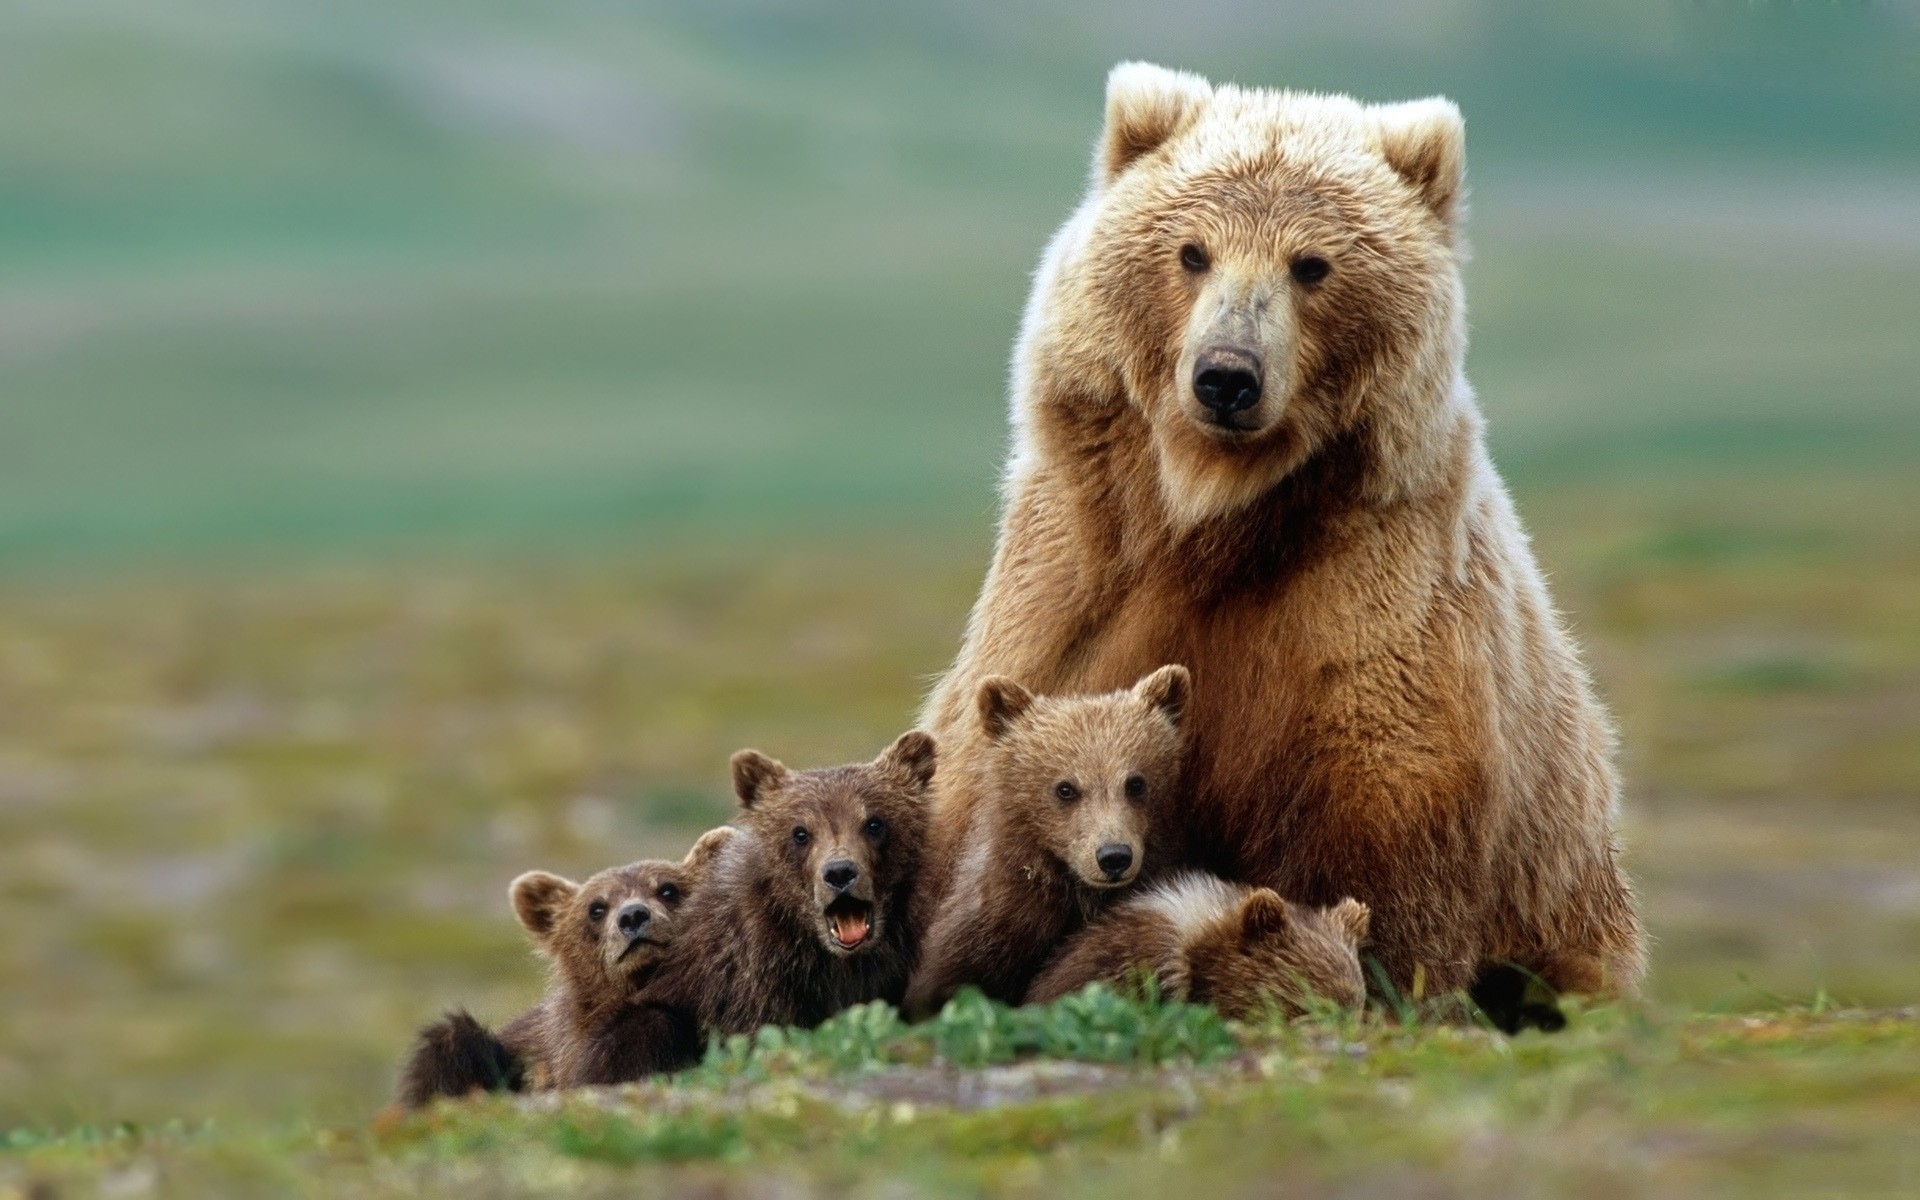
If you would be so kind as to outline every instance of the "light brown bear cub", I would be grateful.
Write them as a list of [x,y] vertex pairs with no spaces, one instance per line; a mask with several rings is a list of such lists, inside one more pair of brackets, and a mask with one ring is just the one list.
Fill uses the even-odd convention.
[[1357,952],[1368,936],[1369,908],[1352,898],[1321,910],[1289,902],[1270,889],[1234,884],[1200,872],[1184,872],[1127,899],[1064,944],[1030,986],[1027,1001],[1040,1004],[1071,993],[1098,979],[1126,989],[1150,976],[1164,998],[1212,1005],[1227,1017],[1249,1021],[1273,1011],[1289,1016],[1301,1015],[1318,1000],[1357,1009],[1365,1000],[1365,982]]
[[724,826],[704,834],[681,862],[645,860],[599,872],[580,884],[543,871],[526,872],[513,881],[508,892],[516,916],[551,965],[552,982],[544,1000],[500,1029],[497,1037],[464,1011],[455,1012],[421,1032],[396,1090],[399,1103],[416,1108],[436,1097],[458,1097],[475,1091],[541,1089],[572,1073],[586,1034],[652,977],[674,942],[683,906],[703,883],[709,867],[735,831]]
[[1063,937],[1083,926],[1119,890],[1135,882],[1155,851],[1148,841],[1156,810],[1173,799],[1182,747],[1180,725],[1191,687],[1186,668],[1170,664],[1144,677],[1128,690],[1097,695],[1037,696],[1008,678],[989,677],[977,689],[978,720],[991,751],[986,761],[979,805],[941,831],[945,873],[938,896],[925,895],[926,937],[905,1004],[915,1019],[933,1014],[963,985],[975,985],[991,998],[1020,1003],[1032,977]]
[[924,847],[928,794],[936,763],[936,745],[926,733],[909,730],[873,761],[798,772],[750,749],[734,755],[731,772],[742,812],[735,818],[736,834],[714,864],[676,935],[686,948],[673,954],[649,982],[592,1031],[587,1048],[556,1081],[561,1086],[619,1083],[696,1063],[709,1036],[750,1032],[766,1024],[812,1026],[849,1006],[877,999],[899,1004],[906,987],[918,940],[910,904]]

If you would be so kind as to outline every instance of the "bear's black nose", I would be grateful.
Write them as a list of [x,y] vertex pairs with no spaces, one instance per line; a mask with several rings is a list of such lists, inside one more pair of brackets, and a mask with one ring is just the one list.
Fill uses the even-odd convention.
[[858,878],[859,872],[858,867],[850,860],[840,859],[827,863],[823,871],[823,880],[837,892],[844,892]]
[[1100,847],[1096,854],[1096,862],[1109,881],[1118,880],[1132,864],[1134,855],[1131,847],[1123,844],[1107,844]]
[[645,929],[651,918],[652,912],[644,901],[629,901],[618,910],[616,921],[619,928],[629,939],[636,937]]
[[1193,388],[1196,400],[1220,419],[1251,408],[1259,402],[1262,390],[1260,362],[1257,356],[1247,351],[1228,347],[1215,347],[1202,352],[1196,361]]

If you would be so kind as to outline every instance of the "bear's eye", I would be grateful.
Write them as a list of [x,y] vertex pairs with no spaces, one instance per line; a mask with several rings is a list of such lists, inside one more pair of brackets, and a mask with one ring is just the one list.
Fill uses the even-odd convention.
[[1072,803],[1080,797],[1079,789],[1070,782],[1060,781],[1054,788],[1055,795],[1063,802]]
[[882,818],[872,817],[866,822],[864,827],[866,835],[870,838],[877,839],[885,834],[887,827],[886,823]]
[[661,886],[656,893],[658,898],[667,903],[674,903],[678,901],[681,893],[677,886],[669,883]]
[[1330,264],[1322,257],[1311,255],[1304,255],[1293,260],[1290,269],[1292,277],[1299,283],[1309,285],[1317,283],[1327,277],[1331,269]]
[[597,900],[588,908],[588,915],[591,921],[597,922],[605,918],[609,910],[608,904]]
[[810,841],[810,833],[803,827],[795,827],[792,833],[792,839],[795,845],[804,846]]
[[1147,789],[1147,782],[1143,776],[1136,774],[1129,776],[1124,783],[1124,791],[1126,796],[1133,799],[1138,799],[1146,795]]
[[1190,272],[1197,273],[1206,271],[1210,265],[1210,260],[1205,250],[1197,244],[1189,243],[1182,246],[1179,255],[1182,266]]

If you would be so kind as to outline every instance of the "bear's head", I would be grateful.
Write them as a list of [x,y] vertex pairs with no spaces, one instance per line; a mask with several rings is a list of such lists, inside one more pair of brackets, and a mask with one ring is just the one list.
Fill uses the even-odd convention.
[[1321,452],[1346,445],[1361,466],[1361,485],[1398,494],[1428,477],[1446,460],[1447,429],[1476,419],[1458,379],[1465,345],[1459,228],[1464,192],[1464,125],[1456,106],[1442,98],[1373,106],[1340,96],[1211,85],[1196,75],[1125,62],[1111,72],[1089,196],[1048,248],[1022,334],[1017,374],[1042,409],[1015,414],[1021,437],[1015,472],[1036,441],[1082,460],[1087,446],[1112,444],[1115,418],[1129,407],[1141,418],[1164,512],[1176,528],[1242,509]]
[[599,872],[580,884],[541,870],[519,875],[510,886],[510,899],[517,918],[562,979],[579,994],[622,993],[636,985],[660,962],[671,944],[683,905],[704,881],[709,867],[736,831],[724,825],[702,836],[681,862],[645,860]]
[[936,746],[929,734],[907,731],[871,762],[796,772],[757,751],[743,750],[732,756],[732,777],[741,812],[735,823],[752,837],[741,852],[753,857],[746,874],[764,888],[769,909],[793,927],[810,932],[832,955],[843,957],[861,954],[882,943],[901,924],[926,833],[928,791],[935,771]]
[[991,747],[988,769],[997,807],[1011,843],[1036,848],[1060,861],[1079,882],[1094,889],[1122,888],[1135,880],[1145,858],[1154,802],[1176,788],[1182,741],[1180,727],[1190,690],[1190,675],[1184,666],[1167,665],[1142,678],[1130,689],[1101,695],[1037,696],[1007,677],[989,677],[979,684],[977,700],[983,731]]
[[1365,1000],[1365,988],[1358,953],[1368,934],[1371,912],[1365,904],[1350,898],[1328,908],[1313,908],[1289,902],[1269,888],[1251,890],[1220,926],[1188,948],[1191,990],[1230,1017],[1250,1020],[1273,1008],[1295,1015],[1315,1000],[1355,1009]]

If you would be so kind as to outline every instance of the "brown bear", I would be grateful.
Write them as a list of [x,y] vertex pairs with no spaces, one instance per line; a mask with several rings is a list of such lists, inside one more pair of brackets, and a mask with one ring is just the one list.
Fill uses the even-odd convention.
[[1181,716],[1187,704],[1190,677],[1183,667],[1169,664],[1138,681],[1131,689],[1098,695],[1036,696],[1011,680],[995,676],[982,681],[977,692],[978,720],[991,753],[976,764],[982,773],[973,809],[943,813],[935,840],[938,872],[925,881],[916,899],[926,934],[904,1008],[911,1018],[934,1014],[962,985],[977,985],[988,997],[1018,1004],[1033,976],[1062,938],[1084,924],[1119,890],[1133,883],[1158,849],[1150,837],[1155,810],[1176,801]]
[[937,805],[970,809],[991,746],[971,712],[981,679],[1003,674],[1038,692],[1103,691],[1170,660],[1193,671],[1179,834],[1183,862],[1317,906],[1355,896],[1373,912],[1371,949],[1396,988],[1453,992],[1517,968],[1567,992],[1632,992],[1642,975],[1642,937],[1633,894],[1617,862],[1614,736],[1484,445],[1481,419],[1463,371],[1467,337],[1463,296],[1464,128],[1458,109],[1443,99],[1370,106],[1345,97],[1212,85],[1193,75],[1130,62],[1112,72],[1089,193],[1044,252],[1014,358],[1013,438],[997,549],[958,654],[922,714],[947,756]]
[[670,951],[686,900],[700,888],[711,863],[735,831],[723,826],[702,836],[681,863],[647,860],[600,872],[579,884],[543,871],[528,872],[513,880],[508,893],[516,916],[551,965],[552,981],[544,1000],[493,1034],[462,1010],[423,1030],[402,1072],[396,1095],[400,1105],[419,1108],[435,1097],[458,1097],[477,1091],[547,1088],[555,1077],[570,1073],[584,1035],[649,980]]
[[1071,993],[1098,979],[1126,989],[1148,976],[1164,998],[1214,1005],[1226,1017],[1249,1021],[1273,1012],[1292,1017],[1310,1010],[1317,1000],[1353,1010],[1364,1002],[1366,990],[1358,952],[1368,933],[1369,910],[1351,898],[1328,908],[1310,908],[1287,901],[1271,890],[1230,883],[1200,872],[1182,872],[1128,898],[1065,943],[1034,980],[1026,999],[1041,1004]]
[[676,932],[676,950],[643,988],[589,1034],[585,1050],[558,1075],[561,1086],[623,1082],[697,1062],[708,1035],[750,1032],[765,1024],[812,1026],[849,1006],[873,1000],[902,1001],[917,944],[910,901],[926,835],[928,793],[935,768],[935,742],[926,733],[909,730],[872,762],[796,772],[753,750],[740,751],[732,760],[733,783],[741,808],[734,837],[718,857]]

